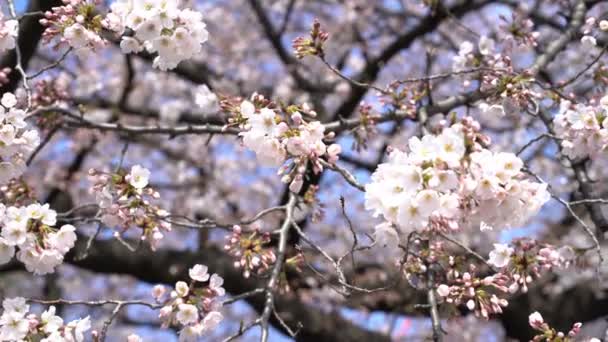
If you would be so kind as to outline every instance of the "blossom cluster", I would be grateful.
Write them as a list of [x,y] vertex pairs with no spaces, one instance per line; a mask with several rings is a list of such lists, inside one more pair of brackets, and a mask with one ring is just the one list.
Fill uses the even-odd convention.
[[471,41],[465,41],[460,44],[458,54],[452,58],[452,70],[456,73],[462,73],[464,86],[469,86],[474,81],[480,81],[479,89],[495,94],[485,99],[491,103],[481,102],[478,106],[484,116],[491,118],[499,118],[507,114],[515,112],[519,109],[527,109],[540,95],[531,89],[532,78],[524,73],[519,74],[515,72],[510,57],[496,51],[494,40],[485,36],[481,36],[476,47]]
[[[377,228],[376,235],[397,235],[389,227],[396,226],[403,232],[436,230],[446,232],[456,230],[465,226],[475,226],[504,228],[521,225],[538,212],[542,205],[550,198],[545,185],[527,180],[522,172],[523,161],[512,153],[492,152],[482,146],[490,140],[479,133],[479,124],[467,117],[460,122],[443,129],[439,135],[427,134],[420,139],[413,136],[409,141],[409,153],[396,150],[391,151],[388,161],[380,165],[372,175],[372,182],[366,185],[365,202],[366,209],[373,210],[375,216],[382,216],[387,222]],[[392,237],[381,237],[382,241]]]
[[525,48],[536,47],[538,43],[538,39],[540,36],[540,32],[534,30],[534,23],[524,11],[519,10],[512,12],[510,21],[503,15],[498,16],[504,24],[500,25],[501,31],[500,38],[504,46],[511,49],[518,48]]
[[34,83],[31,101],[32,101],[32,108],[48,106],[54,105],[58,102],[65,102],[69,100],[68,83],[64,78],[59,77],[52,79],[46,79],[40,80]]
[[0,186],[0,203],[2,203],[6,206],[21,206],[26,205],[32,203],[36,201],[36,196],[32,187],[22,178],[16,178],[18,179],[13,179],[4,185]]
[[488,319],[490,315],[503,313],[503,308],[508,306],[508,302],[505,298],[500,298],[495,292],[499,294],[507,292],[506,284],[508,280],[503,274],[497,274],[480,278],[474,274],[474,268],[469,272],[466,271],[461,273],[454,269],[449,270],[447,274],[447,278],[451,285],[444,284],[438,285],[437,292],[447,303],[458,304],[465,304],[468,309],[474,312],[475,316]]
[[485,36],[481,36],[478,43],[477,49],[479,53],[475,53],[475,45],[469,41],[465,41],[460,44],[458,54],[453,57],[452,62],[452,70],[455,72],[459,72],[479,66],[482,61],[490,65],[498,67],[501,66],[501,62],[493,60],[495,52],[495,41],[492,39]]
[[25,299],[21,297],[5,298],[2,304],[3,313],[0,317],[0,341],[29,341],[52,342],[62,341],[63,342],[81,342],[85,341],[85,332],[91,328],[90,318],[88,316],[82,319],[75,320],[65,324],[62,318],[56,315],[56,309],[53,305],[39,315],[29,313],[30,308]]
[[240,226],[235,225],[232,230],[232,234],[226,236],[226,242],[223,248],[234,257],[238,259],[234,264],[236,268],[243,270],[243,276],[248,279],[252,272],[259,275],[269,269],[272,264],[276,262],[276,256],[272,248],[267,247],[271,240],[271,235],[267,232],[261,232],[259,227],[253,228],[250,233],[245,233]]
[[12,19],[6,20],[1,12],[0,14],[0,54],[2,54],[6,51],[15,48],[16,42],[16,38],[18,34],[18,21]]
[[598,45],[596,37],[600,36],[608,30],[608,20],[601,20],[598,22],[597,18],[593,17],[588,17],[585,21],[585,23],[581,29],[583,35],[580,41],[583,47],[588,50],[593,51],[591,50]]
[[219,109],[219,98],[215,93],[211,91],[208,86],[203,84],[197,87],[194,92],[194,100],[197,105],[203,112],[203,114],[209,114],[217,112]]
[[574,105],[568,101],[562,101],[560,105],[560,110],[553,120],[554,128],[557,137],[561,139],[562,152],[571,159],[589,157],[594,160],[605,154],[608,143],[608,96],[604,96],[600,101],[599,105],[586,105],[581,103]]
[[[150,203],[150,199],[157,199],[161,196],[149,186],[150,171],[138,165],[133,165],[129,173],[122,169],[115,173],[108,173],[90,169],[89,174],[94,184],[92,189],[96,196],[100,210],[102,222],[108,226],[118,229],[123,232],[132,227],[140,227],[143,231],[140,239],[148,241],[152,249],[156,248],[160,240],[164,237],[163,231],[171,231],[171,224],[164,219],[169,213]],[[117,230],[116,234],[120,234]]]
[[209,275],[207,266],[198,264],[189,269],[189,275],[192,281],[188,284],[183,281],[178,281],[168,297],[164,286],[160,285],[154,286],[153,295],[158,302],[163,304],[159,316],[165,328],[175,324],[183,326],[180,332],[179,342],[197,341],[199,337],[216,328],[224,317],[220,312],[222,304],[218,298],[225,295],[225,290],[222,286],[224,281],[218,274]]
[[135,1],[119,0],[110,4],[111,12],[107,15],[105,20],[107,28],[122,35],[127,28],[135,32],[132,37],[124,36],[120,44],[123,53],[137,53],[145,50],[150,53],[158,53],[152,65],[162,70],[174,69],[181,61],[189,59],[201,52],[202,46],[208,39],[208,32],[201,13],[190,9],[179,9],[177,1],[162,0],[158,1]]
[[[529,324],[535,331],[540,332],[530,341],[535,342],[540,342],[544,341],[549,342],[569,342],[578,341],[580,338],[575,338],[580,332],[582,325],[580,322],[574,323],[570,331],[566,334],[551,327],[548,323],[544,322],[542,315],[538,312],[535,312],[529,315]],[[599,342],[600,340],[596,338],[590,338],[588,342]]]
[[313,24],[308,38],[301,37],[297,37],[293,42],[293,48],[295,52],[296,57],[300,59],[306,56],[318,56],[323,59],[324,53],[323,47],[325,43],[329,37],[329,34],[321,29],[321,25],[319,21],[315,20]]
[[[325,158],[328,163],[332,164],[337,161],[342,148],[337,144],[328,145],[323,141],[335,138],[333,133],[325,134],[325,128],[320,121],[305,121],[304,116],[314,117],[316,113],[306,106],[290,106],[285,109],[285,115],[280,115],[274,104],[260,95],[254,94],[250,100],[242,101],[239,105],[228,108],[228,111],[235,114],[234,122],[240,124],[246,130],[241,133],[244,145],[255,152],[257,159],[267,166],[282,166],[279,170],[278,174],[283,176],[282,181],[290,184],[290,191],[299,192],[303,184],[304,174],[309,163],[316,174],[324,169],[320,159]],[[288,164],[282,165],[289,160]]]
[[59,36],[59,41],[58,45],[66,44],[80,52],[85,52],[89,49],[93,49],[101,47],[105,44],[105,40],[101,36],[101,32],[104,26],[103,18],[96,10],[96,6],[102,2],[101,0],[63,0],[64,5],[53,7],[51,10],[44,13],[44,18],[40,20],[41,25],[46,27],[42,37],[47,43]]
[[[479,276],[478,268],[473,264],[466,265],[462,259],[447,255],[440,242],[430,246],[431,259],[437,262],[445,261],[445,278],[441,279],[436,290],[440,297],[447,303],[458,305],[465,305],[470,310],[474,311],[476,316],[488,319],[490,315],[502,313],[502,309],[508,305],[508,301],[500,296],[519,291],[527,292],[529,284],[543,273],[552,269],[566,267],[574,260],[574,251],[569,247],[564,247],[557,249],[550,245],[539,243],[531,239],[515,239],[510,245],[504,244],[495,244],[486,264],[496,268],[494,274],[487,276]],[[407,265],[411,274],[412,264],[409,259]],[[423,274],[426,270],[419,272]]]
[[405,261],[404,270],[407,279],[411,285],[417,288],[427,288],[430,271],[435,273],[434,283],[438,284],[436,290],[442,302],[454,305],[464,305],[470,310],[474,312],[475,316],[487,319],[492,315],[501,313],[508,303],[504,296],[508,291],[509,278],[503,274],[499,273],[487,276],[481,275],[485,273],[483,269],[479,269],[474,263],[468,263],[466,258],[462,256],[454,256],[446,249],[444,241],[437,240],[429,241],[422,233],[418,239],[408,240],[408,255]]
[[16,255],[18,260],[24,263],[27,270],[36,274],[43,274],[52,273],[56,267],[63,262],[64,256],[74,245],[76,240],[75,227],[71,225],[64,225],[59,229],[55,228],[57,214],[54,210],[50,209],[48,204],[42,205],[35,203],[26,206],[5,208],[4,204],[0,204],[0,220],[1,224],[0,243],[0,264],[9,262],[15,253],[15,248],[20,248]]
[[37,130],[27,130],[27,124],[25,121],[26,115],[25,111],[17,108],[17,98],[11,93],[5,93],[0,100],[0,180],[0,184],[5,184],[12,179],[21,176],[25,170],[26,166],[26,159],[31,152],[39,145],[40,140],[39,135]]
[[494,244],[494,249],[490,253],[488,263],[500,269],[500,271],[510,279],[509,292],[514,293],[519,290],[523,292],[527,292],[528,286],[533,280],[539,278],[542,272],[545,272],[555,268],[564,268],[569,266],[575,258],[574,250],[568,246],[557,248],[551,245],[540,243],[532,239],[524,238],[513,240],[510,246],[506,244]]

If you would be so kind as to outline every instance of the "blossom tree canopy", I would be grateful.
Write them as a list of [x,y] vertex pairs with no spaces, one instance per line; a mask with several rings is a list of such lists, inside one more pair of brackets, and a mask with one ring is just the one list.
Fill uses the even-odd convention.
[[588,0],[223,0],[1,0],[0,9],[0,341],[309,341],[599,341],[608,339],[608,245],[608,23],[608,1]]

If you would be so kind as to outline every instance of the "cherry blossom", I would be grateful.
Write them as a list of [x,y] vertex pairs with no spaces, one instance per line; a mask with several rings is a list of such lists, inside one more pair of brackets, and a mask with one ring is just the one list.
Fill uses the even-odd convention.
[[150,203],[151,200],[159,199],[160,195],[149,186],[150,171],[139,165],[133,165],[129,173],[122,169],[115,173],[107,173],[94,170],[89,170],[89,175],[94,183],[93,190],[98,202],[101,214],[101,221],[109,226],[117,229],[117,235],[133,227],[139,227],[142,231],[141,239],[147,241],[154,250],[163,236],[163,232],[171,231],[171,222],[165,219],[168,214],[160,208]]
[[15,48],[15,40],[17,36],[18,26],[18,20],[9,19],[7,20],[1,12],[0,14],[0,53],[3,53],[8,50]]
[[401,232],[420,231],[428,229],[435,229],[451,231],[478,225],[482,222],[497,228],[503,228],[521,225],[536,213],[549,198],[546,185],[526,180],[521,171],[523,163],[516,155],[508,153],[495,153],[480,146],[477,140],[482,138],[475,134],[475,123],[467,120],[444,129],[439,135],[426,135],[421,139],[414,137],[409,140],[409,154],[395,149],[389,156],[388,162],[380,165],[378,169],[372,176],[372,182],[366,185],[366,208],[373,211],[374,216],[381,216],[388,222],[398,227]]
[[3,300],[3,311],[0,317],[0,341],[9,341],[30,340],[34,339],[46,342],[58,341],[77,342],[81,342],[85,341],[85,334],[91,327],[90,319],[88,316],[82,319],[78,319],[65,324],[63,319],[56,315],[56,310],[55,306],[51,306],[39,316],[33,313],[29,313],[30,307],[26,302],[25,298],[19,297],[7,298]]
[[55,7],[50,11],[45,12],[44,18],[39,21],[42,25],[47,27],[43,35],[46,42],[49,42],[56,37],[60,37],[57,45],[66,44],[81,54],[85,53],[90,49],[100,48],[105,44],[105,40],[101,36],[101,32],[103,27],[102,16],[96,13],[96,6],[101,2],[98,0],[63,0],[64,5]]
[[[223,315],[219,311],[223,305],[217,298],[224,295],[225,291],[221,286],[224,280],[216,274],[212,274],[208,285],[202,285],[210,278],[206,271],[208,266],[197,264],[190,269],[190,276],[192,281],[189,285],[182,281],[176,283],[175,290],[171,292],[170,297],[166,300],[161,300],[155,295],[157,299],[163,306],[160,311],[159,316],[164,326],[174,325],[182,325],[179,335],[179,341],[195,341],[203,335],[216,328],[223,319]],[[202,273],[207,277],[200,277]]]
[[[597,304],[606,270],[605,244],[608,114],[605,6],[597,1],[466,1],[332,1],[245,1],[93,0],[9,1],[0,14],[0,180],[0,262],[4,300],[0,318],[0,341],[57,341],[166,339],[151,334],[175,334],[180,341],[249,339],[258,326],[261,341],[276,339],[272,326],[295,340],[303,336],[324,340],[469,340],[495,338],[540,341],[598,341],[584,335],[603,311]],[[379,315],[426,315],[415,326],[363,326],[360,313]],[[138,337],[131,323],[161,324]],[[549,324],[582,320],[565,333]],[[149,288],[154,302],[140,299],[140,290]],[[130,305],[144,306],[146,312],[125,309]],[[531,329],[515,329],[527,320]]]
[[156,53],[158,57],[154,58],[154,66],[162,70],[174,69],[181,61],[190,59],[201,52],[203,43],[207,41],[209,35],[201,13],[190,9],[180,9],[177,2],[169,1],[141,2],[131,3],[125,0],[112,2],[110,14],[105,18],[105,27],[122,35],[126,28],[134,31],[134,37],[123,37],[120,46],[124,53],[136,53],[145,50],[151,53]]
[[608,96],[600,99],[599,104],[595,105],[591,104],[587,105],[580,103],[575,105],[568,101],[562,101],[560,104],[560,109],[553,121],[556,134],[561,139],[561,146],[565,154],[571,158],[580,158],[588,156],[594,159],[602,157],[605,153],[606,147],[608,143],[608,122],[606,119],[606,111],[608,107]]
[[274,109],[274,104],[257,94],[253,94],[250,101],[245,99],[237,106],[225,100],[224,108],[235,115],[233,122],[240,124],[246,131],[241,133],[244,145],[255,152],[258,160],[262,163],[269,166],[282,166],[277,173],[282,176],[282,182],[290,184],[290,191],[299,192],[302,186],[305,169],[309,162],[312,166],[313,172],[318,173],[324,169],[321,161],[324,157],[329,163],[335,163],[342,148],[337,144],[328,145],[325,141],[333,138],[333,134],[326,134],[324,126],[318,121],[305,121],[304,116],[313,116],[317,114],[305,106],[290,106],[285,109],[285,113],[281,114]]
[[513,254],[514,249],[505,244],[494,244],[494,250],[489,253],[490,258],[488,262],[492,265],[496,267],[501,268],[505,266],[509,263],[511,255]]
[[19,177],[25,171],[26,165],[26,159],[34,149],[38,146],[40,140],[37,129],[28,129],[28,125],[25,120],[27,114],[24,110],[17,108],[17,101],[15,96],[11,93],[4,93],[1,98],[0,117],[2,120],[0,123],[0,141],[2,145],[0,148],[0,179],[0,184],[7,184],[11,179]]
[[43,205],[33,203],[23,207],[10,207],[6,208],[0,204],[1,208],[0,223],[1,230],[0,235],[0,242],[2,254],[0,260],[4,263],[10,261],[16,252],[17,259],[25,264],[27,270],[36,274],[45,274],[54,272],[56,266],[62,263],[65,254],[74,246],[76,239],[75,227],[71,225],[63,225],[58,229],[54,227],[56,223],[56,212],[50,208],[48,204]]

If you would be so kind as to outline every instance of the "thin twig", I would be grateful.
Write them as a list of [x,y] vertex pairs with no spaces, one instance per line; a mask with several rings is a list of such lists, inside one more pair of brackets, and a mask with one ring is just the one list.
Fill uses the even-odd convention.
[[59,59],[55,61],[44,67],[38,71],[32,74],[27,76],[27,79],[33,79],[41,75],[45,72],[54,68],[58,66],[65,60],[68,55],[73,49],[74,48],[70,47],[62,54]]
[[[28,78],[26,73],[23,67],[22,60],[22,55],[20,45],[18,42],[15,47],[16,61],[15,69],[19,72],[22,77],[23,83],[23,88],[25,89],[27,100],[27,105],[26,112],[32,105],[32,98],[31,89],[28,83]],[[18,17],[16,13],[14,2],[13,0],[8,0],[9,9],[10,15],[11,13],[12,18],[18,20]],[[18,34],[17,39],[21,38]]]
[[45,138],[40,143],[32,153],[29,157],[26,163],[27,166],[32,165],[31,164],[35,158],[41,151],[50,141],[53,137],[59,130],[60,126],[54,126],[49,132]]
[[365,187],[357,181],[355,177],[347,170],[341,167],[336,164],[331,164],[321,159],[320,158],[320,163],[324,166],[330,169],[339,173],[347,182],[348,183],[357,189],[363,192],[365,191]]
[[234,340],[240,337],[246,332],[252,328],[260,324],[261,320],[259,318],[254,321],[251,322],[246,325],[244,325],[242,321],[240,324],[239,329],[235,334],[229,336],[222,341],[225,342],[229,342]]
[[232,297],[223,301],[221,305],[228,305],[238,301],[244,299],[251,297],[264,292],[264,289],[260,288],[258,288],[251,291],[246,292]]

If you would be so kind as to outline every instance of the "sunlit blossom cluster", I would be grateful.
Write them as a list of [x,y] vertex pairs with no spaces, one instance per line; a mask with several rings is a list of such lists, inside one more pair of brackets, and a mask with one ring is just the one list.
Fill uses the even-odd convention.
[[0,220],[1,224],[0,241],[0,264],[10,262],[18,247],[17,259],[24,263],[27,270],[36,274],[44,274],[51,273],[63,262],[64,256],[74,245],[76,240],[75,227],[71,225],[64,225],[59,229],[55,228],[57,221],[57,214],[54,210],[50,209],[48,204],[42,205],[34,203],[27,206],[19,207],[6,207],[0,203]]
[[163,237],[163,232],[171,231],[171,224],[165,218],[168,213],[149,202],[160,198],[160,194],[149,186],[150,171],[138,165],[134,165],[128,173],[122,169],[115,173],[108,173],[90,169],[89,174],[94,184],[92,189],[96,196],[100,210],[102,222],[108,226],[117,229],[116,234],[120,234],[134,227],[142,229],[141,239],[147,241],[152,249],[156,248],[159,242]]
[[183,281],[177,282],[173,290],[166,296],[166,288],[161,285],[154,286],[153,295],[158,302],[163,304],[159,316],[164,327],[176,325],[183,326],[179,333],[179,342],[197,341],[201,337],[217,327],[224,318],[220,312],[222,304],[219,298],[225,295],[225,290],[222,286],[224,281],[218,274],[209,275],[207,266],[198,264],[189,269],[190,284]]
[[4,14],[0,13],[0,54],[1,54],[8,50],[15,48],[15,44],[18,31],[18,20],[8,19],[4,17]]
[[106,26],[111,30],[122,35],[127,28],[133,31],[133,36],[124,36],[120,44],[123,53],[137,53],[145,50],[150,53],[156,53],[158,57],[154,58],[154,66],[162,70],[174,69],[181,61],[190,59],[200,53],[202,49],[201,45],[208,40],[208,32],[201,13],[190,9],[179,9],[178,1],[158,0],[141,0],[133,1],[122,0],[111,3],[111,11],[106,17]]
[[521,225],[538,212],[542,205],[550,198],[545,185],[526,179],[522,172],[523,161],[512,153],[492,152],[481,145],[477,140],[487,143],[487,139],[478,134],[479,125],[468,117],[461,122],[444,129],[439,135],[427,134],[420,139],[415,136],[409,140],[409,153],[397,150],[391,152],[387,162],[380,165],[372,176],[372,182],[366,185],[366,209],[373,211],[374,215],[383,217],[388,223],[378,226],[377,235],[390,235],[395,237],[382,236],[381,240],[394,239],[398,233],[388,227],[396,226],[402,232],[433,230],[448,232],[471,226],[477,227],[481,224],[484,229],[512,227]]
[[44,18],[39,21],[46,28],[43,34],[43,38],[47,43],[57,37],[59,38],[59,45],[65,44],[81,53],[88,51],[87,49],[95,49],[103,46],[105,42],[101,35],[103,27],[103,17],[97,13],[96,6],[103,1],[97,0],[63,0],[64,5],[53,7],[51,10],[44,13]]
[[246,131],[241,133],[244,145],[255,152],[258,160],[265,165],[272,166],[282,166],[278,172],[284,183],[290,183],[290,191],[299,192],[302,186],[305,171],[309,163],[315,173],[321,172],[323,168],[321,158],[332,164],[337,161],[342,148],[337,144],[327,145],[324,141],[334,139],[333,133],[326,134],[324,125],[318,121],[305,121],[305,116],[311,117],[317,114],[306,106],[291,106],[285,109],[285,115],[281,115],[275,106],[260,95],[254,94],[251,101],[247,100],[241,102],[237,108],[232,108],[238,117],[238,121]]
[[3,313],[0,317],[0,341],[29,341],[52,342],[81,342],[85,341],[85,333],[92,327],[88,316],[84,318],[75,320],[65,324],[63,319],[56,314],[56,308],[51,306],[39,315],[33,313],[29,313],[30,307],[27,303],[25,298],[19,297],[13,298],[5,298],[2,304]]
[[25,170],[26,166],[26,160],[30,153],[39,145],[40,141],[38,131],[34,129],[27,129],[28,126],[25,120],[26,116],[26,111],[17,108],[17,98],[11,93],[4,93],[0,100],[0,156],[0,184],[5,184],[12,179],[21,176]]
[[592,104],[588,105],[582,103],[574,104],[568,101],[561,101],[559,113],[555,117],[553,121],[555,131],[557,135],[561,139],[561,145],[563,153],[570,158],[574,159],[588,157],[595,159],[606,154],[606,149],[608,146],[608,96],[604,96],[597,105]]

